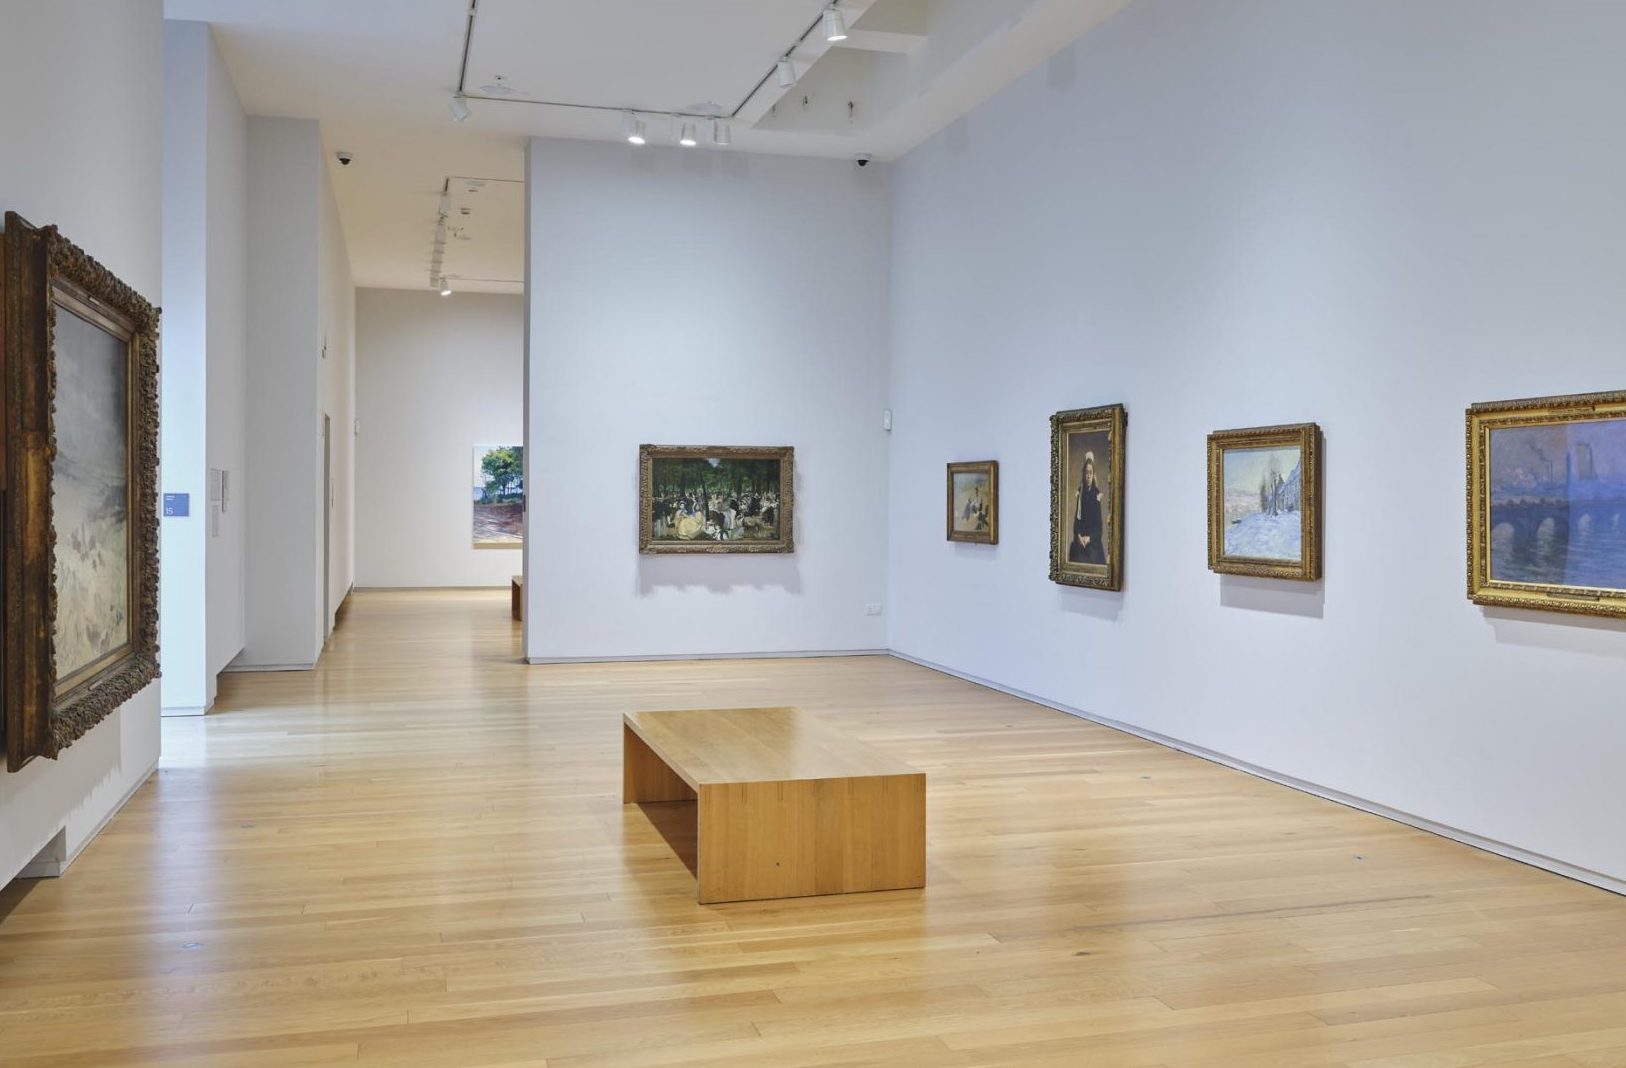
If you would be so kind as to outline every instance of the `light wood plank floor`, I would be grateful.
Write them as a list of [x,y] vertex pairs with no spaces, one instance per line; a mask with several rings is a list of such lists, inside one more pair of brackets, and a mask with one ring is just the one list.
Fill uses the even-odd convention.
[[[540,1068],[1085,1065],[1095,1068],[1615,1068],[1626,1065],[1626,900],[887,658],[522,668],[506,593],[360,593],[318,672],[227,677],[216,715],[166,722],[164,766],[62,880],[13,885],[0,892],[0,1063],[12,1068],[154,1064],[215,1068],[342,1064],[428,1068]],[[692,808],[619,804],[621,712],[638,708],[766,704],[801,705],[930,773],[929,885],[926,890],[701,908],[679,847],[692,858]]]

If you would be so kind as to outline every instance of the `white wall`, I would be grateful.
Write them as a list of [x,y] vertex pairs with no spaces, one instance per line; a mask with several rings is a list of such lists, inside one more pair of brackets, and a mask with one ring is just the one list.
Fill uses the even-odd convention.
[[[353,580],[353,497],[354,293],[349,262],[338,223],[318,124],[313,120],[253,116],[248,121],[249,169],[249,314],[247,451],[249,456],[243,494],[248,528],[246,565],[246,645],[233,668],[308,667],[315,663],[343,596]],[[334,508],[327,608],[324,620],[322,415],[332,416]]]
[[211,525],[208,469],[227,469],[233,491],[243,486],[245,401],[246,171],[246,117],[206,23],[171,21],[165,24],[164,217],[164,354],[162,444],[165,491],[191,494],[191,516],[162,519],[161,645],[165,651],[165,714],[203,712],[214,700],[217,673],[242,649],[244,628],[243,571],[245,508],[229,506]]
[[[532,140],[528,152],[529,210],[527,656],[549,658],[872,649],[885,646],[884,618],[864,614],[884,593],[886,485],[881,411],[884,405],[888,235],[887,183],[880,167],[861,171],[853,163],[614,144]],[[643,443],[789,445],[797,448],[796,554],[780,556],[640,556],[637,550],[637,449]]]
[[[1618,766],[1626,745],[1626,626],[1559,615],[1480,610],[1464,598],[1463,408],[1478,400],[1621,388],[1626,370],[1626,135],[1617,106],[1626,96],[1626,7],[1586,2],[1142,0],[909,156],[894,172],[891,644],[901,652],[1614,879],[1626,879],[1626,787]],[[1326,581],[1313,585],[1219,577],[1206,571],[1204,449],[1209,430],[1312,419],[1327,433]],[[1048,414],[1059,409],[1122,401],[1129,407],[1127,590],[1120,595],[1066,588],[1048,582]],[[943,463],[984,457],[1002,461],[1001,545],[947,545],[942,530]],[[1278,697],[1256,696],[1262,670]]]
[[248,205],[249,279],[247,388],[251,398],[246,424],[249,459],[241,496],[248,526],[245,568],[247,642],[235,666],[309,666],[315,662],[321,645],[313,583],[320,572],[320,543],[312,534],[319,512],[320,432],[314,418],[321,341],[318,302],[319,284],[321,141],[316,121],[253,116],[248,120],[249,198]]
[[[353,276],[330,179],[329,152],[323,151],[320,183],[319,318],[321,363],[318,372],[318,407],[315,426],[320,434],[324,414],[331,419],[331,518],[325,520],[320,496],[317,501],[315,534],[320,555],[325,521],[331,526],[325,603],[319,578],[316,590],[320,632],[324,639],[332,631],[339,608],[354,582],[355,517],[354,512],[355,461],[355,291]],[[315,485],[322,485],[322,457],[318,452]]]
[[[163,24],[160,0],[130,0],[113,5],[86,0],[58,0],[49,4],[7,3],[0,41],[0,98],[17,103],[0,109],[0,206],[18,212],[37,225],[54,224],[154,304],[160,303],[160,241]],[[159,754],[159,685],[154,683],[53,761],[36,759],[19,774],[0,774],[0,881],[7,881],[44,851],[32,874],[52,874],[72,858],[155,767]]]
[[475,549],[472,545],[471,463],[474,445],[518,443],[523,440],[524,301],[519,295],[462,293],[444,299],[432,291],[362,289],[357,294],[357,414],[361,430],[357,445],[356,502],[356,582],[362,587],[505,586],[521,570],[520,549]]
[[207,674],[209,703],[214,700],[218,675],[245,647],[245,601],[246,509],[240,504],[248,473],[246,424],[248,416],[247,371],[247,120],[225,66],[211,39],[208,54],[208,294],[208,385],[207,466],[228,472],[228,505],[219,518],[218,535],[209,538],[207,557]]

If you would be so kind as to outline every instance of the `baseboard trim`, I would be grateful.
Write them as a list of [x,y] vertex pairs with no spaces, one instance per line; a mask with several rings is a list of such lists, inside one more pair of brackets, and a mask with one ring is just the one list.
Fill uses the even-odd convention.
[[161,718],[192,718],[206,716],[213,705],[207,706],[174,706],[161,708]]
[[306,671],[313,670],[316,665],[311,663],[277,664],[258,665],[252,664],[232,664],[222,669],[222,673],[273,672],[298,671]]
[[159,764],[156,760],[118,802],[108,812],[72,853],[60,859],[41,860],[37,858],[24,867],[14,878],[20,879],[58,878],[64,874],[89,844],[94,841],[141,787],[145,785],[158,770]]
[[1095,714],[893,649],[895,658],[1170,748],[1304,793],[1397,822],[1490,853],[1609,891],[1626,897],[1626,881],[1466,831],[1264,767],[1213,750]]
[[710,660],[794,659],[892,655],[888,649],[856,649],[852,650],[809,650],[799,651],[663,654],[623,656],[569,657],[528,657],[525,662],[531,665],[545,665],[654,662]]
[[498,584],[486,585],[401,586],[354,586],[350,589],[352,593],[427,592],[490,591],[509,591],[511,579]]

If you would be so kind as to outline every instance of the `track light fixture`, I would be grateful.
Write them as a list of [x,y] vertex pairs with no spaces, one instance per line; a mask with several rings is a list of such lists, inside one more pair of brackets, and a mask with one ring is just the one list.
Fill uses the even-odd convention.
[[463,93],[459,92],[453,95],[449,104],[449,109],[454,121],[461,123],[468,119],[471,113],[467,100]]
[[823,13],[823,31],[825,39],[829,42],[834,43],[847,40],[848,34],[843,13],[832,3]]
[[711,122],[711,142],[718,147],[729,147],[731,143],[731,124],[720,118],[713,118]]
[[453,291],[448,281],[443,277],[440,282],[439,296],[448,297],[452,295]]
[[622,121],[623,135],[628,143],[641,146],[647,143],[646,126],[643,120],[638,119],[633,111],[624,111]]
[[797,84],[798,78],[794,62],[790,57],[786,56],[780,59],[777,64],[778,86],[783,89],[789,89]]
[[696,128],[694,122],[683,122],[679,139],[679,144],[685,147],[695,147],[698,143],[698,138]]

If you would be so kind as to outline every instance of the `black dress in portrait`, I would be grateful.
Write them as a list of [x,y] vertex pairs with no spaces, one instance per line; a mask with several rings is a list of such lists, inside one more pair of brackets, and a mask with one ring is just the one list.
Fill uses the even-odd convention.
[[[1103,528],[1102,493],[1097,483],[1086,481],[1081,484],[1073,527],[1073,536],[1069,546],[1068,559],[1071,563],[1105,565],[1106,561],[1102,536]],[[1087,537],[1089,541],[1087,546],[1080,544],[1080,537]]]

